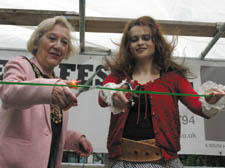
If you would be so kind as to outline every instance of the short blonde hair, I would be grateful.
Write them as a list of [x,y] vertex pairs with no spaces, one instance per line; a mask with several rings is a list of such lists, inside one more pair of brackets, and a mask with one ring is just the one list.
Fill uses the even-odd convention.
[[57,24],[63,25],[63,26],[69,30],[69,38],[70,36],[68,47],[68,51],[66,55],[65,59],[68,59],[70,56],[75,55],[76,50],[75,47],[72,42],[72,37],[70,33],[74,30],[72,26],[64,16],[54,16],[56,17],[46,19],[41,22],[32,34],[30,38],[27,43],[27,47],[28,51],[32,53],[35,57],[37,53],[38,44],[40,39],[45,33],[51,29]]

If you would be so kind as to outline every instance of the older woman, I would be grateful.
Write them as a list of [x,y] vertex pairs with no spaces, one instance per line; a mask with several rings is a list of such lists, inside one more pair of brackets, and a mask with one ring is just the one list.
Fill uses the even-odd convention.
[[[77,99],[74,93],[67,87],[16,85],[5,85],[0,87],[0,95],[2,102],[0,110],[0,167],[17,168],[56,168],[61,167],[61,162],[63,153],[63,149],[70,150],[74,150],[83,156],[87,156],[91,154],[93,150],[91,143],[79,132],[67,130],[68,120],[68,109],[72,106],[77,106]],[[28,43],[28,49],[34,56],[30,59],[23,57],[17,57],[11,60],[6,65],[3,80],[15,82],[40,83],[55,84],[66,84],[67,82],[57,78],[54,72],[54,68],[63,60],[74,54],[74,46],[72,45],[70,33],[72,27],[65,17],[61,16],[47,19],[41,22],[37,28],[33,33]]]

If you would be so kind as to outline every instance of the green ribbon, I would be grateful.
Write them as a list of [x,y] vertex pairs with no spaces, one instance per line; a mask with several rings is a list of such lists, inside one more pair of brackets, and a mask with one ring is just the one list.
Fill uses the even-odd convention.
[[134,93],[145,94],[163,95],[178,96],[183,96],[200,97],[206,97],[210,95],[203,95],[205,94],[199,95],[201,94],[195,94],[179,93],[161,92],[154,91],[138,90],[133,90],[117,88],[107,88],[102,86],[98,86],[82,85],[75,85],[59,84],[55,84],[37,83],[19,82],[12,82],[4,81],[0,81],[0,84],[5,85],[21,85],[38,86],[54,86],[69,87],[86,88],[88,89],[91,88],[102,90],[109,90],[118,91]]

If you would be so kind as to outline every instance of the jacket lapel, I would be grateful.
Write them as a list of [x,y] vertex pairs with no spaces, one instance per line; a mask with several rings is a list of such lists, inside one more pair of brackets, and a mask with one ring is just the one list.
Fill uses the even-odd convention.
[[42,105],[44,106],[45,112],[46,121],[48,125],[50,132],[51,130],[50,114],[51,112],[50,105],[46,104]]

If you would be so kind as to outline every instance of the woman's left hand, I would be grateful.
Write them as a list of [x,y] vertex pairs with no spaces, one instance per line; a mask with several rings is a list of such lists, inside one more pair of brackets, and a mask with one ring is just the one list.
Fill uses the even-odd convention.
[[89,140],[88,139],[87,140],[85,136],[81,136],[79,140],[79,149],[80,147],[79,151],[76,152],[81,156],[86,157],[93,153],[93,148]]
[[220,89],[212,89],[208,90],[205,94],[209,96],[205,97],[206,102],[210,104],[214,104],[218,102],[222,96],[223,97],[225,95],[225,91]]

